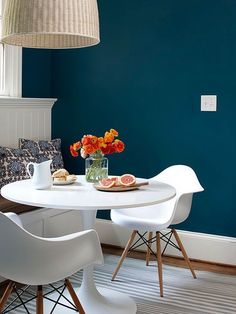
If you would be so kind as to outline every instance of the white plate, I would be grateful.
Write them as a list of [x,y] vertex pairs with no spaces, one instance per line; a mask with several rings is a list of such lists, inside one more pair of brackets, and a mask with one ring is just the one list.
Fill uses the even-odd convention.
[[68,185],[72,184],[76,182],[76,180],[72,180],[68,181],[63,181],[53,182],[53,185]]

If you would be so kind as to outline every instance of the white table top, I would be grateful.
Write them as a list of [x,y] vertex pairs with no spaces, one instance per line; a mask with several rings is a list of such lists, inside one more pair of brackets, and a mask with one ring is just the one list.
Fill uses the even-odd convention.
[[[91,183],[87,183],[84,176],[78,176],[77,180],[74,184],[68,185],[53,186],[49,189],[41,190],[35,190],[31,184],[31,179],[19,181],[5,185],[1,190],[2,196],[14,202],[41,207],[47,207],[59,209],[89,210],[104,209],[114,209],[144,206],[151,205],[166,201],[174,197],[175,195],[175,190],[172,186],[159,182],[149,180],[149,185],[141,187],[137,190],[122,192],[107,192],[97,191]],[[137,179],[137,182],[148,181],[145,179]]]

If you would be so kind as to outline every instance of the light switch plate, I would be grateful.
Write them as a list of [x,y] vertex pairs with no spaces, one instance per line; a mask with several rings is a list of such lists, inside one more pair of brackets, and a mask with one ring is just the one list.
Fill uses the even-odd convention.
[[216,111],[217,109],[217,96],[215,95],[201,95],[201,111]]

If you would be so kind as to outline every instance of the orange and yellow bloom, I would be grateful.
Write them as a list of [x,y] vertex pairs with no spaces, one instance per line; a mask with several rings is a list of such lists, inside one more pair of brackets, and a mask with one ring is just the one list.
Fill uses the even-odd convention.
[[89,155],[93,154],[97,154],[99,153],[104,155],[108,154],[117,153],[121,153],[125,149],[125,145],[121,140],[117,139],[118,135],[119,135],[117,131],[114,129],[110,129],[110,131],[106,131],[103,137],[99,137],[92,135],[84,135],[81,140],[82,141],[77,141],[77,142],[70,145],[70,152],[73,157],[77,157],[79,155],[78,151],[80,150],[80,155],[84,158],[85,158]]

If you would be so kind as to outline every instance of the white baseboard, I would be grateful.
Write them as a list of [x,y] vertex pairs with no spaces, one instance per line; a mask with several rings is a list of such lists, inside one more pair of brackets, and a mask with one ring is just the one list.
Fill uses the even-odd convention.
[[[210,262],[227,264],[236,266],[236,238],[199,233],[192,232],[179,230],[178,233],[183,243],[189,257],[191,258]],[[108,220],[97,219],[96,224],[96,229],[99,235],[101,243],[124,247],[130,235],[131,231],[115,224]],[[166,249],[166,254],[177,256],[181,256],[179,251],[169,246],[167,250]],[[141,250],[145,250],[145,246],[138,248]]]

